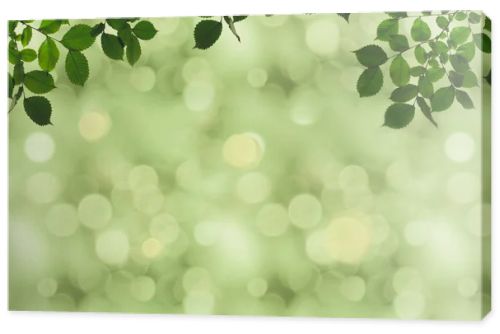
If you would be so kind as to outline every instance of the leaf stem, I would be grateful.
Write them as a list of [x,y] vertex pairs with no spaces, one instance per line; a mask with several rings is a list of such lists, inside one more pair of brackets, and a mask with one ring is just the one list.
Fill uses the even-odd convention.
[[45,33],[41,30],[33,26],[22,21],[19,21],[19,22],[27,27],[28,27],[38,32],[43,35],[47,38],[49,38],[59,43],[66,48],[66,47],[62,42],[62,41],[53,37],[48,34]]

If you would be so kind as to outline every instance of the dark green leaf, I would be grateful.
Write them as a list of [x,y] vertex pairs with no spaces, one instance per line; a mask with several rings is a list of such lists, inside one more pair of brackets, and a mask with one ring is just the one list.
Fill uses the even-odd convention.
[[206,49],[212,46],[219,38],[222,32],[222,23],[214,20],[204,20],[199,22],[196,26],[194,30],[195,48],[202,49]]
[[389,12],[387,13],[390,17],[395,18],[404,18],[408,16],[406,12]]
[[8,97],[11,98],[12,98],[13,92],[15,86],[15,82],[13,77],[9,72],[8,77]]
[[439,67],[440,68],[432,68],[427,70],[427,76],[431,82],[435,82],[439,80],[445,75],[445,71],[443,68]]
[[23,103],[25,111],[29,117],[34,123],[38,125],[43,126],[50,124],[52,124],[51,121],[52,108],[49,100],[44,97],[40,96],[33,96],[31,97],[25,98]]
[[453,54],[455,55],[451,55],[449,59],[452,66],[457,72],[462,73],[463,73],[469,69],[469,64],[467,60],[462,56],[458,54]]
[[491,53],[491,40],[489,36],[484,33],[473,34],[473,38],[476,45],[480,50],[486,53]]
[[421,18],[417,18],[413,23],[411,29],[411,35],[413,39],[414,40],[418,42],[424,41],[428,40],[431,36],[431,31],[427,23],[422,20]]
[[430,107],[429,106],[425,100],[425,99],[421,97],[417,97],[417,103],[419,106],[421,110],[424,115],[433,125],[437,127],[438,126],[434,119],[433,118]]
[[359,78],[357,84],[357,90],[360,96],[361,97],[372,96],[379,92],[383,84],[383,75],[379,67],[372,67],[365,69]]
[[416,86],[412,84],[409,84],[404,86],[396,88],[392,93],[390,97],[392,101],[397,102],[406,102],[410,100],[415,98],[417,96],[418,90],[417,86]]
[[118,37],[110,34],[103,33],[101,36],[101,45],[104,52],[108,57],[112,59],[121,60],[123,59],[124,51],[124,46]]
[[23,46],[27,46],[30,42],[32,37],[32,28],[30,27],[25,27],[22,32],[21,37],[21,42]]
[[389,41],[393,35],[399,34],[398,33],[399,27],[398,20],[393,18],[389,19],[387,19],[383,21],[378,25],[377,30],[377,39],[384,41]]
[[19,57],[19,52],[15,41],[11,40],[9,43],[8,55],[9,61],[10,63],[15,65],[18,61],[20,56]]
[[385,118],[384,125],[394,129],[399,129],[404,127],[408,125],[412,120],[414,118],[415,110],[414,106],[412,105],[401,103],[395,103],[388,107],[385,114]]
[[122,29],[124,26],[128,25],[127,20],[128,19],[120,18],[118,19],[106,19],[106,23],[112,27],[113,29],[118,30]]
[[407,39],[406,36],[402,35],[394,35],[389,39],[389,44],[392,50],[400,52],[403,51],[407,50],[409,48],[409,44]]
[[[338,15],[345,19],[346,22],[349,22],[350,13],[338,13]],[[236,20],[235,22],[237,22]]]
[[410,75],[416,77],[418,77],[426,73],[426,69],[422,66],[415,66],[410,69]]
[[383,49],[376,45],[368,45],[356,51],[355,52],[357,58],[359,62],[363,65],[367,67],[372,67],[379,66],[383,64],[387,61],[387,56]]
[[463,84],[462,86],[466,88],[470,88],[479,86],[478,81],[476,76],[473,72],[469,70],[464,73],[463,80]]
[[139,22],[134,26],[133,31],[136,36],[140,39],[145,40],[149,40],[153,38],[156,35],[157,31],[153,24],[151,22],[143,20]]
[[461,87],[463,86],[464,76],[463,74],[457,72],[452,70],[452,71],[449,72],[449,79],[452,84],[456,87]]
[[418,85],[418,91],[421,96],[425,98],[431,98],[434,92],[433,84],[432,83],[426,76],[422,76],[419,78]]
[[469,27],[456,27],[451,30],[450,36],[450,40],[457,46],[463,44],[469,37],[471,33],[471,31]]
[[68,49],[81,51],[90,47],[94,43],[95,39],[91,34],[92,27],[83,24],[79,24],[70,28],[62,38],[62,42]]
[[471,109],[474,108],[473,102],[472,101],[468,94],[464,91],[460,90],[457,89],[455,92],[456,96],[456,100],[461,104],[463,108],[467,109]]
[[39,30],[43,33],[47,34],[51,34],[56,33],[64,22],[61,20],[43,20],[39,26]]
[[470,61],[474,58],[475,52],[475,46],[474,42],[467,42],[469,43],[462,44],[457,50],[457,54],[461,55],[463,57],[468,61]]
[[23,82],[25,78],[24,66],[23,62],[19,61],[19,62],[15,64],[13,71],[13,75],[14,79],[16,85],[23,83]]
[[18,21],[16,20],[12,20],[8,21],[8,31],[9,35],[15,34],[14,33],[16,28],[18,24]]
[[481,20],[481,15],[478,14],[474,12],[470,12],[469,14],[468,21],[473,24],[476,24],[480,22]]
[[22,95],[23,95],[24,91],[24,87],[20,85],[15,95],[13,96],[12,101],[12,105],[15,106]]
[[454,100],[455,96],[455,89],[452,85],[447,87],[439,88],[433,95],[431,99],[431,107],[433,112],[437,112],[445,110],[449,108],[452,104]]
[[491,19],[487,16],[485,16],[484,23],[484,30],[491,32]]
[[402,86],[406,85],[409,81],[410,77],[410,69],[409,65],[405,59],[401,55],[397,55],[393,60],[390,66],[390,76],[393,83],[397,86]]
[[127,23],[125,26],[118,31],[118,36],[123,43],[124,45],[128,45],[132,39],[132,37],[136,37],[133,34],[132,29]]
[[[249,16],[233,16],[233,22],[239,22],[244,20]],[[349,16],[350,14],[338,14],[345,18],[346,20],[347,22],[349,18]],[[347,15],[347,18],[346,18],[342,15]]]
[[20,52],[21,59],[26,62],[30,62],[36,59],[37,55],[36,51],[32,49],[28,48],[24,49]]
[[41,45],[38,52],[39,56],[38,61],[40,68],[46,71],[52,71],[55,67],[58,61],[60,54],[57,46],[51,38],[47,38]]
[[65,69],[68,77],[71,82],[77,85],[83,86],[87,79],[89,75],[89,69],[88,62],[84,54],[78,51],[69,51],[66,57],[65,64]]
[[104,23],[101,23],[94,25],[91,30],[90,34],[92,35],[90,36],[96,37],[102,33],[103,33],[105,28],[105,24]]
[[490,85],[491,85],[491,70],[490,70],[487,75],[483,77],[486,82]]
[[141,53],[141,48],[139,40],[134,36],[131,36],[129,43],[127,44],[126,51],[126,55],[128,62],[132,65],[133,65],[137,62],[140,57]]
[[234,22],[232,18],[233,17],[228,16],[224,16],[224,19],[230,30],[237,39],[239,41],[241,41],[240,37],[235,27]]
[[53,77],[47,72],[37,70],[26,73],[24,79],[24,86],[32,92],[36,94],[43,94],[48,92],[55,88]]
[[427,59],[426,52],[424,48],[422,46],[418,45],[415,49],[414,52],[416,60],[421,64],[425,64]]
[[439,16],[436,18],[436,22],[438,26],[438,27],[444,30],[447,30],[448,28],[449,23],[448,19],[444,16]]

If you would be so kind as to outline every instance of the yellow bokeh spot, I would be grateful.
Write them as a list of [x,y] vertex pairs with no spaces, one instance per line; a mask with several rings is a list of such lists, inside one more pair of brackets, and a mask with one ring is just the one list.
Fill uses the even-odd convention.
[[337,261],[345,263],[354,264],[359,263],[367,252],[370,246],[372,237],[371,227],[366,219],[350,217],[341,217],[333,220],[326,229],[327,243],[327,250],[330,257]]
[[225,162],[234,167],[243,168],[255,167],[260,162],[263,153],[263,149],[255,136],[249,133],[243,133],[241,134],[235,134],[229,137],[225,142],[223,146],[223,155]]
[[87,141],[92,142],[100,140],[103,137],[109,132],[111,126],[111,122],[109,117],[106,113],[96,112],[87,112],[81,116],[79,123],[79,131],[82,137]]
[[154,258],[158,256],[162,250],[163,249],[163,245],[162,244],[158,239],[154,238],[149,238],[143,242],[142,245],[142,252],[146,258]]

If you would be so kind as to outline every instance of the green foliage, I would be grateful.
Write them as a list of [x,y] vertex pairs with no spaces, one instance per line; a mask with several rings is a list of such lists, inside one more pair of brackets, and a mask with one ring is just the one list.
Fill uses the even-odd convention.
[[[476,49],[486,53],[491,53],[491,21],[477,12],[458,11],[456,12],[440,12],[436,14],[425,12],[416,16],[410,16],[406,13],[388,13],[389,18],[382,21],[377,27],[376,40],[387,43],[389,49],[396,53],[388,56],[381,46],[372,44],[355,51],[358,62],[367,68],[361,75],[357,83],[357,89],[361,97],[374,95],[379,92],[383,82],[384,73],[380,68],[385,62],[389,63],[389,75],[395,87],[389,97],[393,104],[386,110],[384,125],[397,129],[407,126],[414,118],[415,106],[419,108],[425,118],[437,127],[432,113],[449,109],[455,100],[465,109],[474,108],[474,104],[467,90],[479,86],[478,78],[470,68],[470,64],[476,56]],[[433,19],[439,30],[433,37],[430,27]],[[483,78],[487,83],[491,83],[491,71]],[[401,31],[403,26],[410,26],[409,33]],[[402,20],[411,20],[407,25],[400,24]],[[411,36],[412,43],[408,42]]]
[[[93,27],[83,24],[69,25],[69,20],[43,20],[37,27],[32,25],[32,21],[9,21],[9,33],[8,58],[13,67],[8,77],[8,95],[11,100],[10,112],[21,98],[25,98],[23,104],[26,113],[33,122],[39,125],[51,124],[50,120],[52,109],[50,102],[45,96],[25,96],[27,92],[38,94],[45,94],[50,92],[56,87],[53,77],[50,72],[54,70],[60,58],[62,52],[66,52],[64,65],[66,74],[69,81],[76,85],[83,86],[89,78],[90,69],[88,61],[83,51],[92,46],[97,38],[101,34],[101,46],[105,55],[113,60],[122,60],[126,49],[127,61],[133,65],[138,61],[141,55],[141,48],[139,39],[150,40],[157,34],[157,30],[151,22],[145,20],[139,21],[133,28],[129,25],[139,19],[136,18],[122,18],[118,19],[108,19],[93,26]],[[42,34],[43,40],[37,48],[28,47],[33,42],[32,33]],[[39,68],[25,73],[24,68],[24,62],[31,62],[37,59]],[[61,40],[57,39],[51,35],[66,28]],[[116,30],[116,34],[105,33],[107,25],[111,29]]]
[[194,32],[195,48],[202,49],[206,49],[212,46],[219,38],[222,32],[222,22],[213,20],[203,20],[196,25]]

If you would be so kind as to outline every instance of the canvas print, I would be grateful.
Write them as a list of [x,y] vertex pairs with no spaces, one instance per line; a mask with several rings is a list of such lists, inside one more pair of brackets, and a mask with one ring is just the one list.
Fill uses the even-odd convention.
[[9,101],[9,310],[190,314],[480,320],[490,311],[490,174],[491,20],[479,11],[456,11],[187,17],[14,20],[8,22]]

